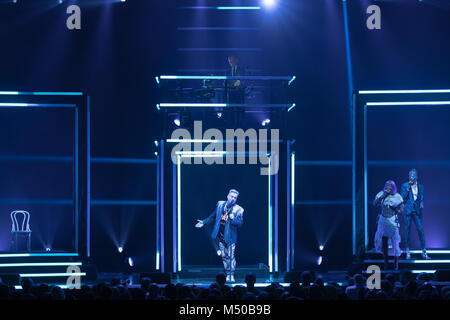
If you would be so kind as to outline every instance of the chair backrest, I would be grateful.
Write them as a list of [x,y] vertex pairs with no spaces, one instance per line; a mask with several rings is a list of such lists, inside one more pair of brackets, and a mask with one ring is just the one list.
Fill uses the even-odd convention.
[[[29,212],[22,210],[17,210],[11,212],[12,229],[11,232],[20,232],[31,231],[29,227],[30,216]],[[20,225],[19,221],[21,216],[22,220]],[[17,214],[19,214],[19,219],[18,221]]]

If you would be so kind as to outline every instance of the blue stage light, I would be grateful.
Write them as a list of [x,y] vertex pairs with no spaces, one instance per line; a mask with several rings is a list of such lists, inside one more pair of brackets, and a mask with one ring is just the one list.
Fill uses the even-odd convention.
[[130,267],[133,267],[134,265],[134,261],[131,256],[130,258],[129,256],[128,261],[128,263]]
[[178,128],[181,124],[181,122],[179,118],[177,118],[173,120],[174,123]]
[[317,260],[317,265],[321,265],[323,260],[323,257],[321,256],[319,256]]
[[430,90],[362,90],[357,93],[362,94],[406,94],[421,93],[419,94],[426,93],[450,93],[450,89],[434,89]]
[[75,272],[71,273],[31,273],[19,274],[21,278],[42,277],[61,277],[80,276],[86,276],[86,273],[84,272]]
[[123,247],[118,247],[118,252],[121,253],[123,252]]
[[402,102],[395,101],[393,102],[367,102],[366,105],[369,106],[418,106],[433,105],[431,106],[438,105],[450,105],[450,101],[414,101],[408,102],[410,101]]
[[45,267],[64,266],[74,266],[74,265],[78,266],[82,266],[82,262],[48,262],[46,263],[0,263],[0,268],[19,267]]
[[261,122],[261,124],[263,127],[268,125],[268,123],[269,125],[271,120],[268,118],[267,118]]
[[319,248],[320,251],[323,251],[324,249],[324,245],[320,245]]
[[220,118],[222,117],[222,113],[220,112],[217,113],[217,118],[221,119]]
[[[260,7],[258,6],[217,6],[219,7],[215,7],[215,9],[220,10],[260,10]],[[210,7],[198,7],[201,8],[212,8]]]

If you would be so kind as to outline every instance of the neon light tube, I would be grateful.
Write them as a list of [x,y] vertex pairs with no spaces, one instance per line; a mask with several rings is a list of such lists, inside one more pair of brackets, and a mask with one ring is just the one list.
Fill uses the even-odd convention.
[[47,104],[29,103],[0,103],[0,107],[46,107],[65,108],[74,108],[77,106],[74,104]]
[[229,106],[229,104],[223,103],[162,103],[158,105],[161,107],[225,107]]
[[34,257],[53,256],[78,256],[78,253],[18,253],[14,254],[0,254],[0,258],[5,257]]
[[20,277],[24,278],[25,277],[61,277],[80,276],[86,276],[86,274],[85,272],[81,272],[79,273],[34,273],[20,274]]
[[178,271],[181,271],[181,158],[178,154],[177,159],[177,223],[177,232],[178,236],[177,241],[178,248],[177,257]]
[[225,7],[221,6],[223,7],[216,7],[217,10],[259,10],[262,8],[258,6],[251,6],[245,7],[241,6],[231,7]]
[[10,91],[0,91],[0,95],[61,95],[80,96],[84,94],[81,92],[28,92]]
[[0,263],[0,267],[24,267],[43,266],[41,267],[50,266],[71,266],[73,265],[80,266],[83,264],[80,262],[52,262],[48,263]]
[[268,229],[269,227],[268,234],[269,232],[268,237],[269,244],[268,242],[269,253],[269,257],[268,255],[269,261],[269,271],[271,272],[273,271],[272,258],[272,249],[273,251],[272,244],[272,211],[271,190],[271,173],[270,175],[271,169],[271,158],[269,158],[268,175],[268,220],[269,218],[268,225]]
[[450,260],[413,260],[410,262],[419,264],[434,263],[450,263]]
[[[430,254],[450,254],[450,250],[427,250],[426,252]],[[422,253],[422,250],[410,250],[410,253]]]
[[450,93],[450,89],[437,89],[433,90],[362,90],[357,93],[361,94],[402,94],[423,93]]
[[370,106],[407,106],[420,105],[418,106],[425,105],[450,105],[450,101],[417,101],[413,102],[369,102],[365,105]]
[[221,140],[217,140],[199,139],[167,139],[166,142],[171,143],[178,143],[182,142],[191,143],[215,143],[222,142]]

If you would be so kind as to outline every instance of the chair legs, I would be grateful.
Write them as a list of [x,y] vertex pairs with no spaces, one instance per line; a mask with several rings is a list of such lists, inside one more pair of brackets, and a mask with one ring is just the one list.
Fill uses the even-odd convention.
[[[11,248],[9,248],[13,251],[19,251],[19,234],[17,233],[13,233],[11,243]],[[26,250],[29,252],[31,252],[31,233],[27,233],[29,234],[26,234]],[[23,236],[22,237],[23,239]]]

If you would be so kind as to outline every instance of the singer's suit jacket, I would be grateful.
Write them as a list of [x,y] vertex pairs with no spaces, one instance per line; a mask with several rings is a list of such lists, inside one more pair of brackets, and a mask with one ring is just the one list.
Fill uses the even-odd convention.
[[408,182],[404,182],[406,183],[402,184],[401,191],[401,196],[403,197],[404,201],[404,214],[406,215],[410,215],[414,212],[416,212],[421,218],[422,214],[422,210],[420,207],[424,202],[424,189],[423,185],[418,183],[418,188],[417,199],[415,202],[412,190],[408,190]]
[[[233,219],[228,219],[225,225],[224,232],[224,239],[226,244],[229,245],[237,242],[237,228],[242,226],[243,222],[243,215],[244,209],[235,203],[232,210],[234,217]],[[221,218],[222,216],[224,206],[226,203],[226,201],[219,201],[216,206],[216,208],[207,218],[202,221],[204,225],[214,222],[214,226],[211,235],[211,239],[216,239],[219,231]]]

